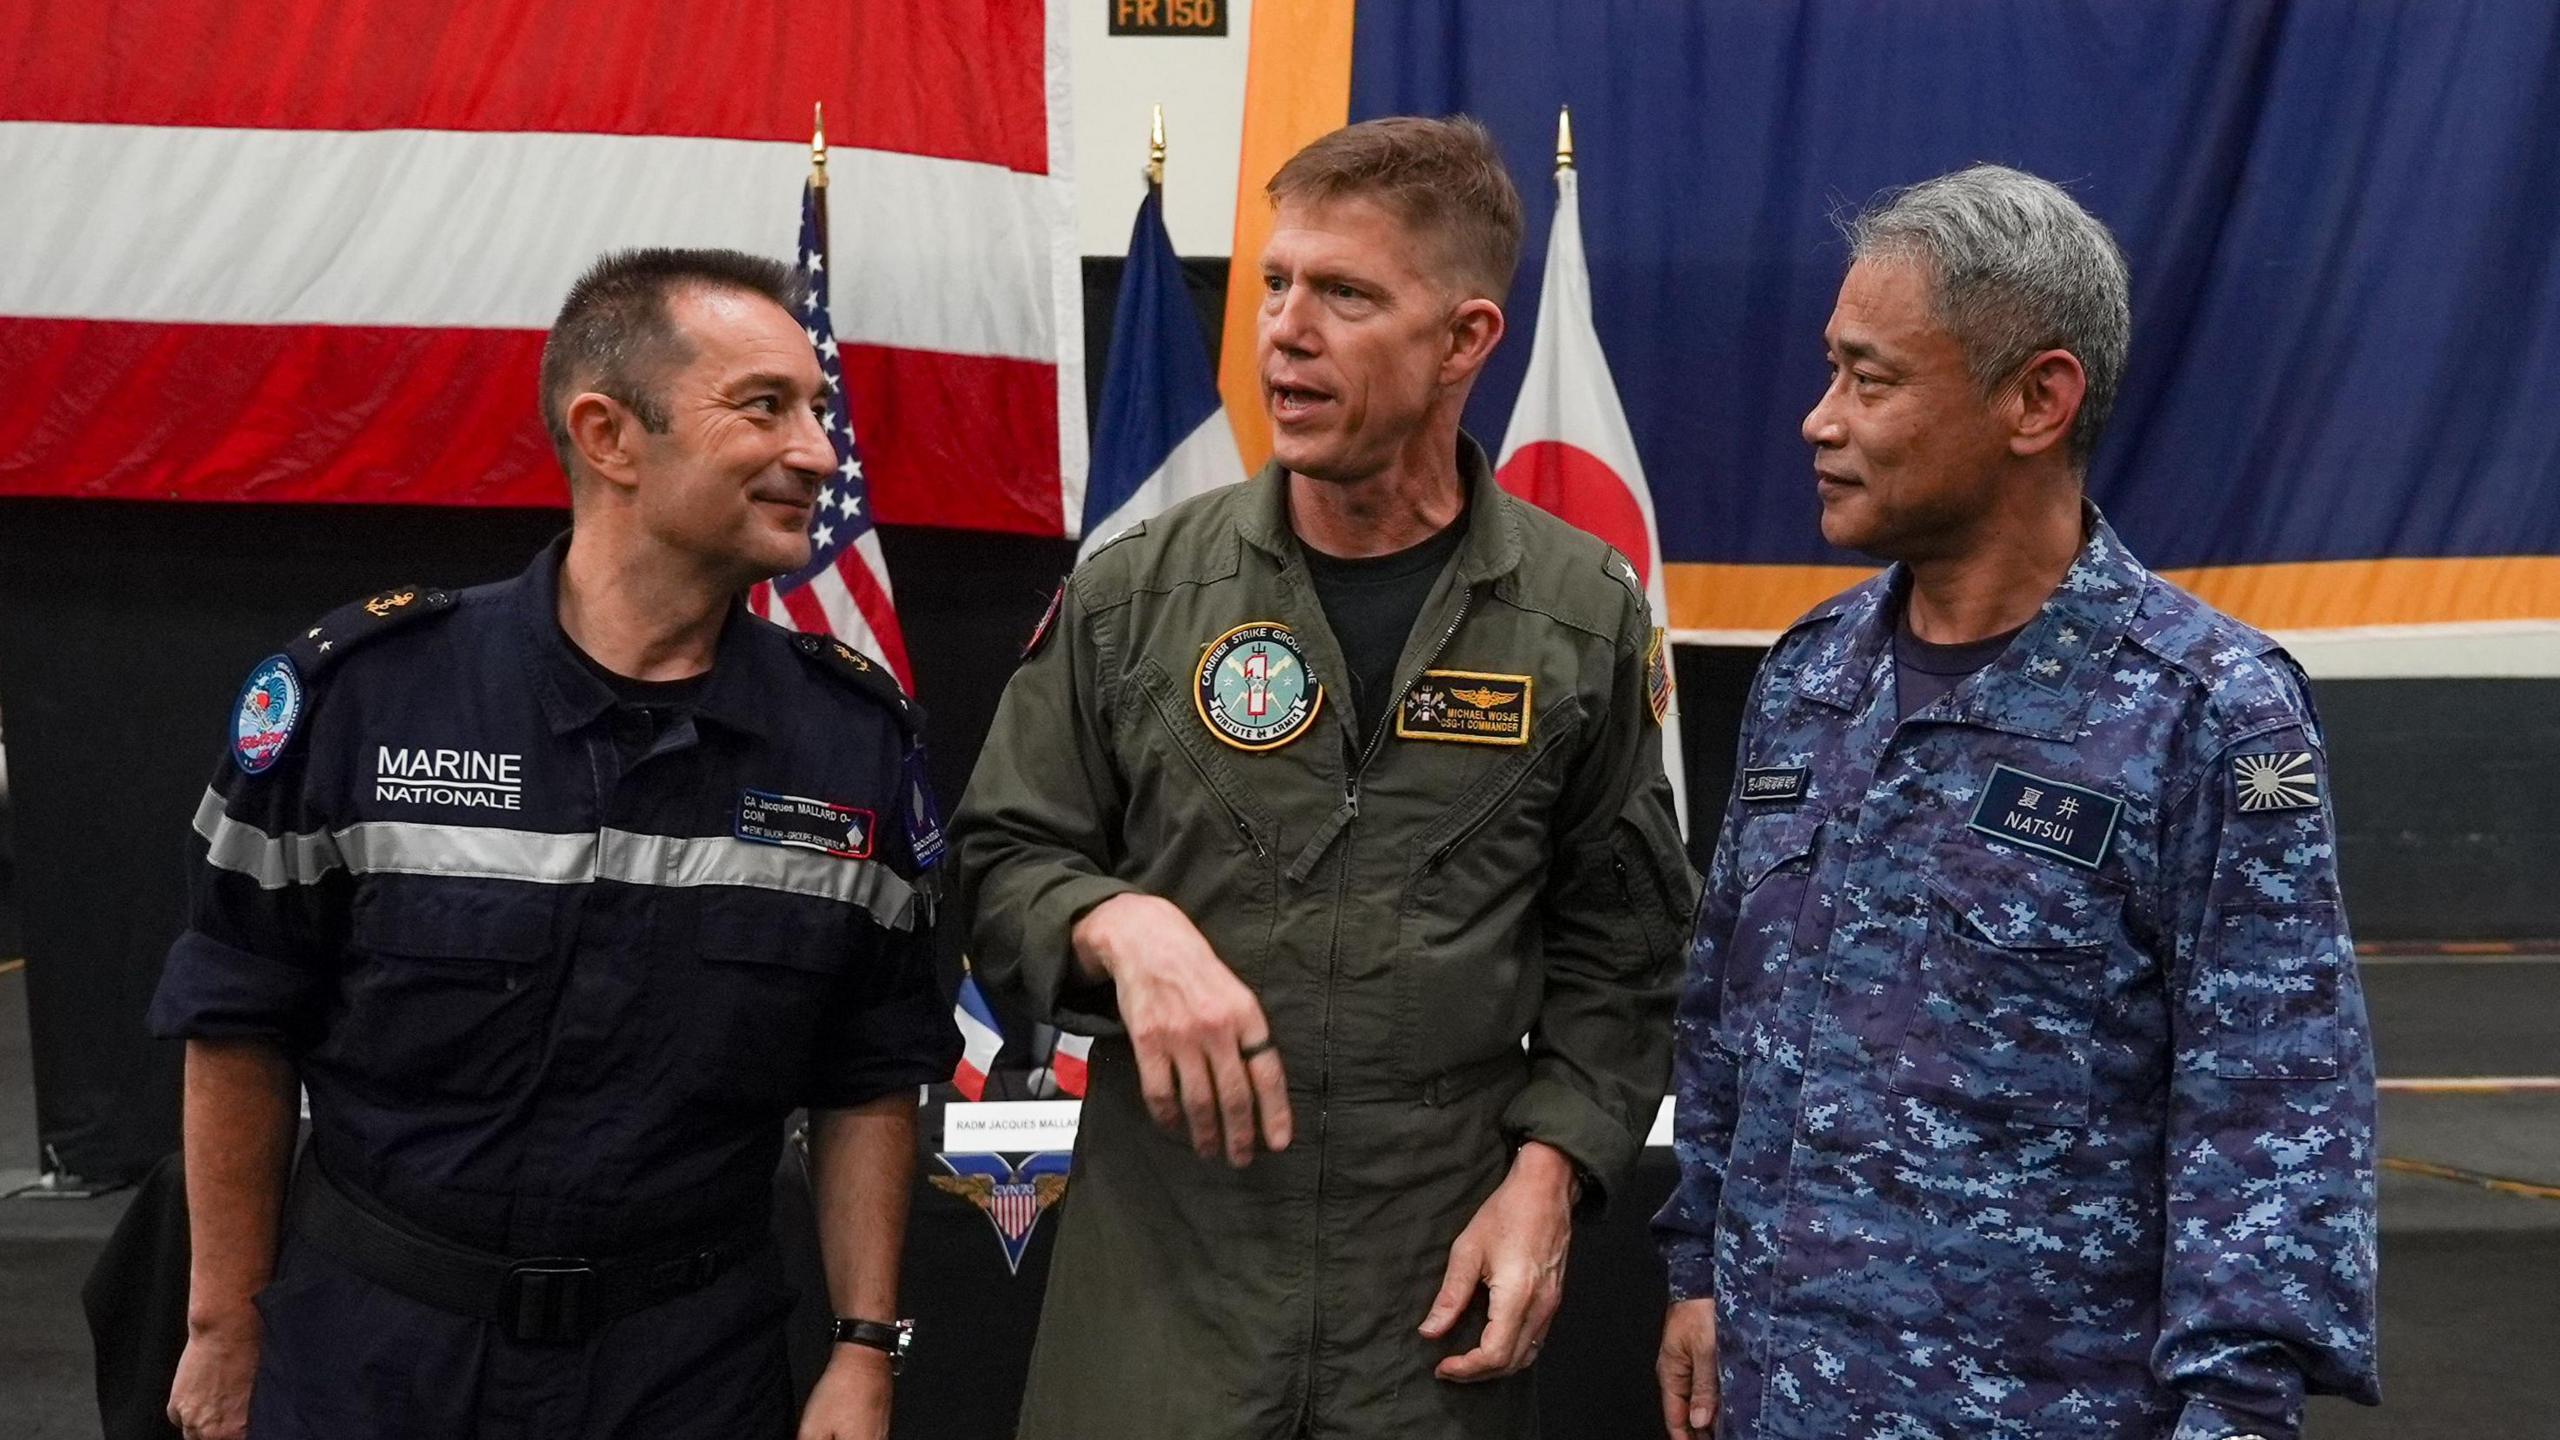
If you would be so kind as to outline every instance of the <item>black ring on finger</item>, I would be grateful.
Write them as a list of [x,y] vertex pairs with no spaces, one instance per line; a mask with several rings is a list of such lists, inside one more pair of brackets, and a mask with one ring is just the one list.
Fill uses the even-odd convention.
[[1249,1061],[1261,1055],[1276,1050],[1276,1041],[1267,1035],[1262,1041],[1245,1044],[1240,1050],[1240,1057],[1244,1060]]

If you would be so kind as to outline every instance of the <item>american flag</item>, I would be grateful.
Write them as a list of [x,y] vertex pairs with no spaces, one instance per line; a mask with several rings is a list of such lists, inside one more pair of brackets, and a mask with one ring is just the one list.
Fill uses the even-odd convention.
[[989,1212],[1000,1233],[1009,1241],[1019,1241],[1025,1238],[1039,1219],[1042,1210],[1034,1184],[1024,1183],[997,1184],[990,1201]]
[[837,458],[835,471],[822,490],[810,523],[811,558],[799,571],[753,587],[748,604],[756,614],[804,632],[827,634],[884,662],[911,695],[914,684],[872,510],[861,454],[856,440],[828,302],[826,187],[814,180],[804,185],[798,259],[809,281],[797,311],[828,383],[827,430]]
[[638,7],[611,0],[270,0],[120,0],[112,5],[0,1],[0,378],[0,494],[179,501],[561,506],[568,496],[534,403],[543,337],[572,281],[604,250],[708,245],[781,255],[793,244],[783,197],[808,173],[812,102],[827,106],[829,177],[853,202],[835,217],[834,332],[873,509],[861,521],[1069,536],[1080,526],[1085,465],[1082,280],[1075,249],[1067,0],[670,1]]

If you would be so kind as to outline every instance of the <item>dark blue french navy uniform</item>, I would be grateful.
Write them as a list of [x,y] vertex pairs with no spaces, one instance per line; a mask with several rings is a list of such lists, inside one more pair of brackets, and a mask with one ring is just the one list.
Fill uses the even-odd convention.
[[1655,1221],[1676,1299],[1715,1299],[1727,1440],[2218,1440],[2242,1434],[2292,1440],[2309,1391],[2376,1399],[2374,1063],[2339,886],[2324,749],[2303,675],[2274,643],[2147,572],[2092,511],[2085,546],[2047,604],[1994,662],[1906,718],[1896,702],[1892,633],[1910,581],[1901,566],[1819,607],[1779,639],[1754,685],[1676,1025],[1676,1143],[1682,1183]]
[[[942,846],[910,705],[879,667],[847,648],[733,612],[708,673],[682,704],[635,704],[573,648],[556,620],[561,541],[513,581],[458,592],[402,587],[331,616],[254,674],[235,720],[234,751],[199,808],[191,927],[175,945],[149,1018],[162,1037],[270,1039],[289,1054],[309,1095],[311,1165],[356,1206],[423,1236],[496,1257],[647,1257],[764,1223],[789,1111],[852,1106],[949,1075],[959,1044],[930,972],[931,891]],[[600,1326],[538,1336],[428,1304],[341,1263],[288,1222],[274,1281],[259,1298],[265,1334],[250,1431],[259,1437],[787,1435],[795,1417],[780,1324],[790,1302],[770,1245],[753,1246],[670,1297]]]

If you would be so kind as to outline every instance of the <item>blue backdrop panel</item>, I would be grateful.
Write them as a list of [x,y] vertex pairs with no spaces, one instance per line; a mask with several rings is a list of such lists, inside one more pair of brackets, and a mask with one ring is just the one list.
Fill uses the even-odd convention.
[[1800,420],[1824,383],[1819,340],[1846,257],[1832,221],[1878,191],[1987,159],[2059,180],[2114,229],[2132,266],[2135,333],[2130,376],[2091,477],[2094,494],[2154,566],[2560,553],[2560,7],[2543,0],[2253,0],[2166,4],[2153,0],[1397,0],[1360,7],[1352,79],[1352,116],[1470,111],[1492,126],[1524,187],[1531,239],[1509,310],[1514,330],[1473,399],[1468,423],[1491,443],[1508,417],[1534,325],[1557,105],[1573,104],[1596,309],[1675,562],[1811,563],[1844,559],[1820,543]]

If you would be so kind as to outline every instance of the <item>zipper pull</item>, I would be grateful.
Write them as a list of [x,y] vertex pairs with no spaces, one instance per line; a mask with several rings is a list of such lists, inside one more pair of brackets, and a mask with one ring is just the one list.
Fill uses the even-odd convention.
[[1246,840],[1258,858],[1269,858],[1268,852],[1250,825],[1239,817],[1235,823],[1239,832]]
[[1358,804],[1356,780],[1347,785],[1344,802],[1321,823],[1313,837],[1292,862],[1287,872],[1287,878],[1294,884],[1303,884],[1337,838],[1356,819]]

